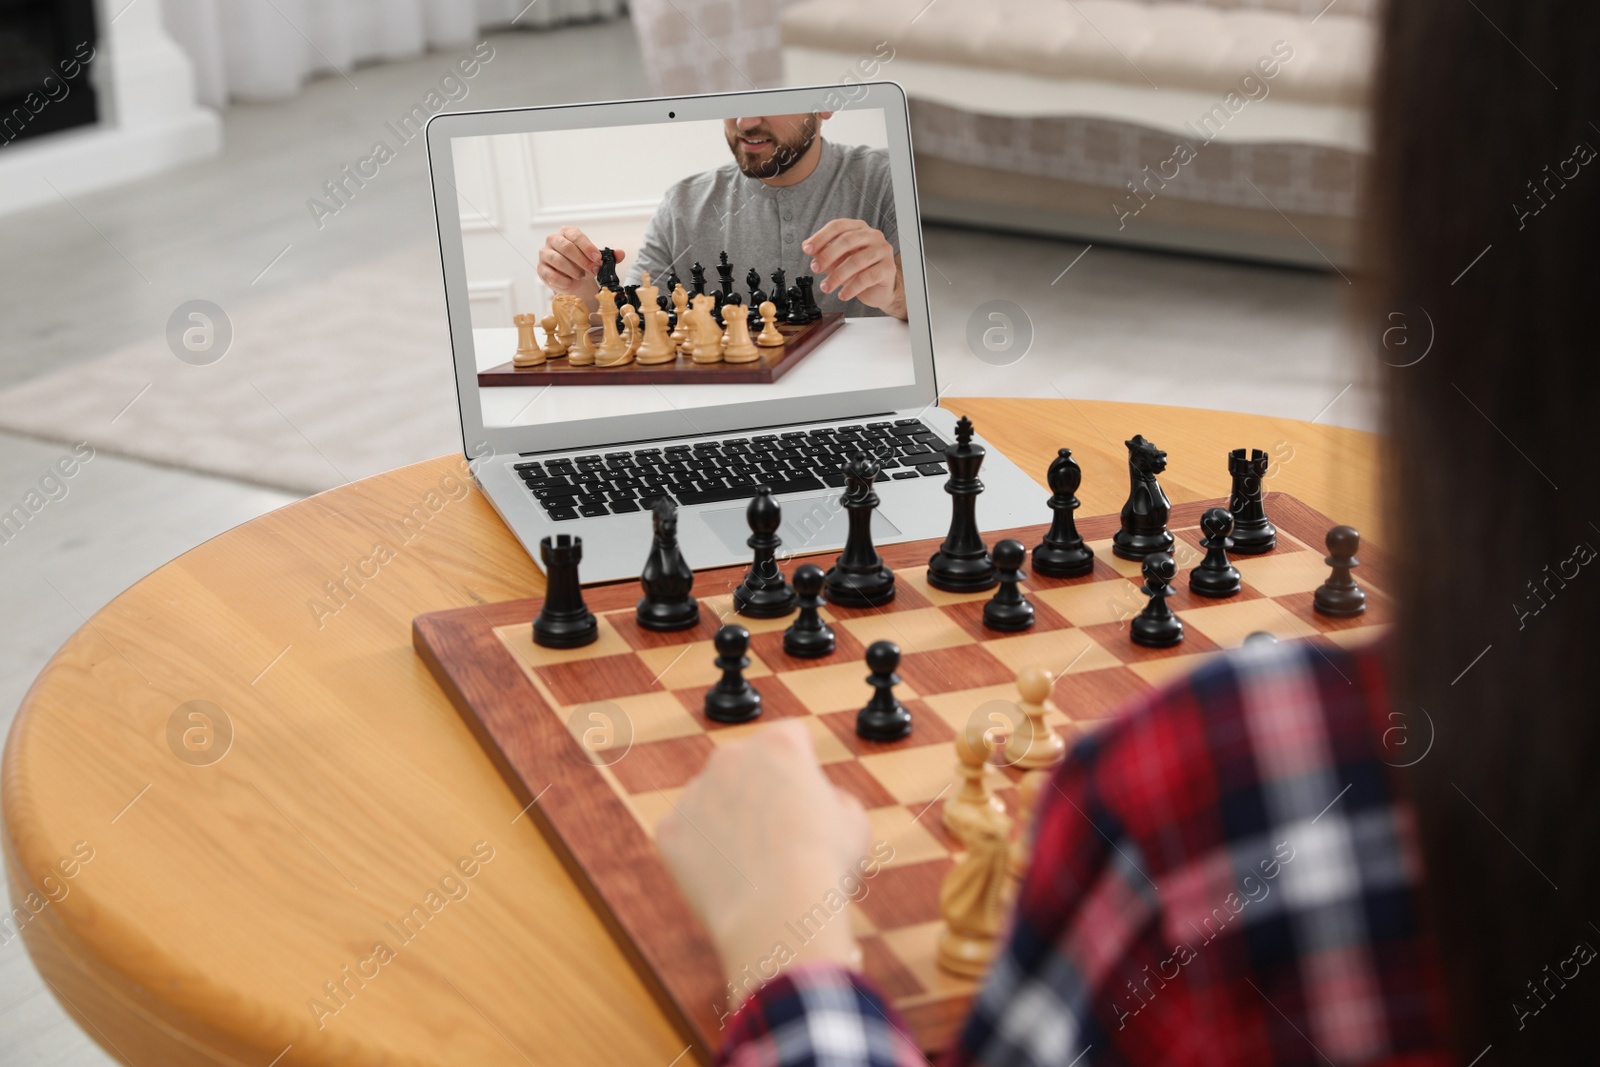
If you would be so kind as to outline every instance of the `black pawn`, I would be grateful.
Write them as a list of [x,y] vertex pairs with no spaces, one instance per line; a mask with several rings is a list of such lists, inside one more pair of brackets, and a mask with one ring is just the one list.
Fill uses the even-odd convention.
[[871,528],[872,516],[880,501],[872,486],[880,470],[879,462],[867,455],[858,452],[845,467],[846,490],[840,499],[841,506],[847,511],[849,524],[846,543],[834,566],[825,575],[825,593],[829,603],[853,607],[877,607],[891,602],[896,594],[895,575],[884,563],[873,542]]
[[808,322],[799,286],[790,286],[787,291],[786,307],[787,311],[784,320],[788,325],[803,325]]
[[910,713],[895,697],[893,689],[901,680],[896,671],[900,663],[901,653],[899,646],[890,641],[882,640],[873,643],[866,651],[866,663],[871,673],[865,681],[874,688],[870,700],[858,713],[856,728],[857,734],[864,739],[881,742],[900,740],[912,732],[912,719]]
[[1191,571],[1190,590],[1197,595],[1213,598],[1231,597],[1239,593],[1243,587],[1240,573],[1229,561],[1226,551],[1234,545],[1229,535],[1235,522],[1232,515],[1226,508],[1214,507],[1203,512],[1200,523],[1205,536],[1200,543],[1207,550],[1204,559]]
[[1082,473],[1069,448],[1061,448],[1047,471],[1047,480],[1053,494],[1049,502],[1053,515],[1052,525],[1038,546],[1033,551],[1032,569],[1038,574],[1060,578],[1076,577],[1088,574],[1093,570],[1094,554],[1076,530],[1074,512],[1081,505],[1075,494],[1082,482]]
[[774,618],[786,615],[795,607],[795,591],[786,580],[776,559],[776,552],[783,542],[777,533],[781,520],[781,509],[773,498],[769,486],[758,486],[756,495],[747,508],[747,521],[752,532],[746,543],[754,552],[753,561],[743,581],[733,592],[734,607],[740,614],[755,618]]
[[779,268],[770,275],[773,286],[771,297],[776,309],[776,316],[779,321],[787,321],[789,309],[788,291],[786,287],[786,273],[783,269]]
[[1177,575],[1177,567],[1171,556],[1164,552],[1155,552],[1145,558],[1141,568],[1146,582],[1140,590],[1150,598],[1146,606],[1131,623],[1131,635],[1134,642],[1147,647],[1162,648],[1175,645],[1183,640],[1185,626],[1165,601],[1172,595],[1171,585]]
[[972,442],[973,424],[964,416],[957,422],[955,443],[947,447],[944,454],[950,475],[944,489],[951,496],[952,518],[946,538],[928,563],[927,581],[937,589],[959,593],[984,591],[996,584],[996,568],[982,539],[975,513],[976,499],[985,487],[977,475],[985,457],[985,448]]
[[1245,637],[1243,643],[1243,647],[1248,648],[1268,647],[1268,648],[1277,646],[1279,642],[1276,636],[1266,631],[1255,631]]
[[691,268],[691,295],[706,295],[706,279],[704,266],[696,261]]
[[983,611],[983,625],[990,629],[1005,632],[1025,630],[1033,626],[1035,621],[1035,610],[1020,591],[1020,583],[1027,577],[1021,569],[1027,550],[1019,540],[1005,539],[996,544],[994,551],[994,561],[998,571],[999,589],[985,605]]
[[1318,613],[1333,617],[1353,617],[1363,613],[1366,606],[1366,596],[1353,577],[1351,571],[1361,564],[1355,554],[1359,550],[1360,533],[1352,527],[1341,525],[1331,528],[1326,536],[1327,556],[1324,561],[1333,569],[1330,576],[1314,593],[1313,606]]
[[713,301],[711,312],[712,317],[719,326],[725,325],[723,318],[723,307],[728,298],[724,290],[718,289],[711,294]]
[[1130,484],[1129,497],[1120,514],[1121,525],[1113,537],[1113,553],[1119,557],[1131,560],[1142,560],[1153,553],[1170,553],[1174,546],[1174,538],[1166,528],[1170,512],[1170,503],[1156,477],[1166,469],[1166,453],[1138,434],[1127,442]]
[[663,296],[672,293],[681,283],[680,277],[675,267],[670,267]]
[[748,304],[747,322],[753,331],[758,331],[763,327],[764,322],[760,313],[760,305],[768,300],[768,296],[760,286],[761,278],[759,271],[752,267],[747,273],[745,281],[749,293]]
[[1229,508],[1234,517],[1233,552],[1241,554],[1259,554],[1271,550],[1276,545],[1276,528],[1267,516],[1264,505],[1264,484],[1270,459],[1264,451],[1257,449],[1247,452],[1240,447],[1229,452],[1229,470],[1232,480]]
[[806,322],[811,322],[820,319],[822,313],[815,300],[814,293],[814,278],[808,275],[801,276],[796,279],[800,292]]
[[704,712],[707,718],[720,723],[745,723],[759,716],[762,706],[762,695],[744,678],[743,671],[751,662],[745,654],[748,648],[750,635],[744,627],[730,624],[722,626],[714,636],[714,646],[718,654],[714,663],[723,673],[717,683],[707,691],[704,702]]
[[582,556],[582,538],[573,535],[560,534],[541,539],[540,551],[547,578],[547,591],[539,614],[533,623],[533,639],[537,645],[553,648],[575,648],[590,644],[599,638],[597,619],[587,608],[582,595],[578,569]]
[[678,547],[676,506],[670,498],[659,497],[653,505],[653,538],[649,556],[642,570],[640,579],[644,594],[636,606],[636,621],[642,627],[651,631],[668,632],[691,628],[699,622],[699,606],[692,594],[694,575]]
[[824,573],[820,567],[810,563],[799,566],[795,571],[793,581],[799,607],[798,617],[784,633],[783,648],[787,654],[800,658],[817,658],[831,654],[835,650],[836,642],[833,630],[821,618],[818,611],[825,602],[822,596]]

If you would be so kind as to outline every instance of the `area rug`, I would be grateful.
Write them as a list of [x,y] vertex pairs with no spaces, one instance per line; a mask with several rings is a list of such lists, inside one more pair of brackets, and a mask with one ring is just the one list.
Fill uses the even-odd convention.
[[461,444],[437,247],[430,243],[404,249],[320,280],[224,309],[234,334],[225,356],[200,366],[178,358],[163,335],[0,392],[0,429],[62,442],[87,441],[99,450],[301,493],[313,493],[401,465],[460,450]]

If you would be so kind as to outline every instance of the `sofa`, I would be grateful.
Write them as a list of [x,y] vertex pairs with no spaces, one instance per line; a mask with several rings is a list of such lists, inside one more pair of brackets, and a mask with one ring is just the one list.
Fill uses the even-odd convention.
[[1365,108],[1375,41],[1372,0],[871,0],[744,0],[734,5],[703,0],[634,0],[631,9],[650,78],[662,93],[724,91],[770,85],[838,84],[883,77],[900,82],[909,96],[919,195],[925,220],[1336,269],[1350,262],[1366,138]]

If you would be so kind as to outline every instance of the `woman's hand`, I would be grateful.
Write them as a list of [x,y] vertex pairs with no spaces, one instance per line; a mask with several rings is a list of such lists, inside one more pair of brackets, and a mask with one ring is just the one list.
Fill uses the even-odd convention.
[[[858,955],[846,911],[817,910],[828,893],[855,895],[840,888],[846,877],[859,881],[869,848],[870,825],[858,800],[834,787],[822,772],[806,727],[797,720],[769,724],[747,737],[719,747],[658,826],[656,842],[685,897],[709,929],[730,980],[746,970],[765,979],[789,963],[827,960],[854,967]],[[736,994],[745,991],[736,979]]]

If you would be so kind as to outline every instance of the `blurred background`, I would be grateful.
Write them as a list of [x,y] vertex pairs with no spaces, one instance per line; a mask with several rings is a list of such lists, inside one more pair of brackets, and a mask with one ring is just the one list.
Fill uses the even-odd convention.
[[[0,0],[0,596],[0,725],[8,725],[32,678],[69,634],[137,578],[203,540],[284,503],[382,470],[461,449],[421,124],[433,113],[798,84],[838,85],[893,78],[909,92],[940,388],[945,395],[1040,396],[1180,404],[1372,428],[1373,410],[1346,310],[1372,41],[1369,0],[631,0]],[[0,946],[0,1042],[7,1065],[110,1063],[56,1006],[9,927]],[[544,233],[511,234],[531,258]],[[611,166],[629,168],[629,144],[610,147]]]

